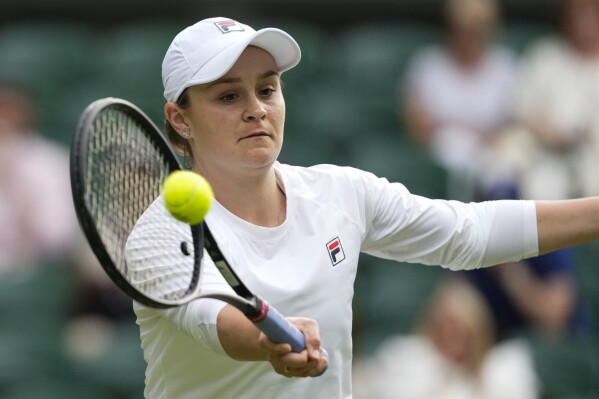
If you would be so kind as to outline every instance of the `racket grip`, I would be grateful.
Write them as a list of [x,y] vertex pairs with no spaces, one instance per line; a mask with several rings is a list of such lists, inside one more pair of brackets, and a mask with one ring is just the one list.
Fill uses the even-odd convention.
[[[304,334],[294,326],[273,307],[267,304],[266,315],[261,321],[255,322],[255,325],[272,341],[276,343],[289,343],[293,352],[302,352],[306,347]],[[328,360],[328,353],[324,348],[322,353]],[[325,372],[329,365],[327,365],[321,374]]]
[[276,343],[290,343],[293,352],[302,352],[305,348],[305,338],[302,332],[294,326],[286,319],[273,307],[269,305],[268,307],[266,317],[260,321],[255,323],[258,328],[268,336],[270,340]]

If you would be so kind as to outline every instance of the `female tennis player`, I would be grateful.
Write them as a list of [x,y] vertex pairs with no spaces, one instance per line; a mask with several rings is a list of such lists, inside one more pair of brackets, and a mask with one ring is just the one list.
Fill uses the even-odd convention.
[[[298,328],[306,337],[306,351],[294,354],[288,345],[271,343],[238,309],[214,299],[200,299],[170,310],[157,310],[135,304],[147,366],[145,395],[149,398],[351,398],[352,328],[352,294],[360,252],[385,258],[446,267],[453,270],[473,269],[520,259],[599,238],[599,198],[554,202],[506,201],[466,204],[413,196],[405,186],[353,168],[323,165],[306,168],[277,163],[283,140],[285,105],[281,85],[281,74],[299,64],[300,50],[294,39],[281,30],[270,28],[257,31],[246,25],[226,18],[205,19],[177,34],[167,52],[162,67],[168,135],[174,148],[186,155],[193,170],[203,175],[212,184],[216,200],[206,220],[224,253],[248,288],[267,299]],[[202,289],[233,292],[206,255],[201,285]],[[144,237],[155,241],[155,248],[160,248],[161,237]],[[329,359],[322,355],[322,347],[328,349]]]

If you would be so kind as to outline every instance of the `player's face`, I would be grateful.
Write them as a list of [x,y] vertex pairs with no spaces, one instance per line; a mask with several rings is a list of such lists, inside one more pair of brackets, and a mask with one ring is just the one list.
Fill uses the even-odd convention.
[[190,108],[184,112],[192,133],[191,143],[194,159],[194,168],[205,173],[212,169],[235,168],[234,173],[242,169],[246,171],[257,171],[270,168],[279,155],[282,145],[285,114],[285,105],[281,90],[281,82],[274,59],[269,53],[257,47],[249,46],[242,54],[229,72],[221,78],[211,83],[189,87]]

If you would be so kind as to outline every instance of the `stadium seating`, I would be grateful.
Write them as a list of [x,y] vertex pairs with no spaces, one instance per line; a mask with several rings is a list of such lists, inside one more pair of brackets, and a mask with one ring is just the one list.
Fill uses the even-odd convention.
[[403,88],[403,78],[409,65],[412,56],[419,50],[426,46],[439,43],[442,39],[441,30],[437,27],[421,24],[415,24],[398,21],[389,21],[385,22],[375,22],[352,28],[340,34],[338,39],[337,52],[333,54],[330,69],[336,71],[343,84],[347,85],[356,97],[366,97],[377,101],[377,104],[390,111],[388,118],[392,118],[396,123],[398,116],[396,110],[401,99],[401,92]]
[[[91,385],[85,382],[79,381],[75,379],[61,379],[45,377],[31,380],[27,383],[16,386],[5,392],[2,397],[14,399],[34,399],[38,398],[51,399],[68,399],[72,398],[101,399],[111,399],[120,398],[109,391],[104,390],[100,387]],[[142,397],[141,392],[137,392],[137,398]]]
[[394,182],[399,182],[405,185],[412,193],[432,198],[446,198],[447,192],[447,172],[433,161],[427,152],[393,130],[387,134],[366,132],[360,143],[354,146],[350,158],[351,164]]
[[523,55],[527,49],[537,41],[554,33],[554,29],[549,25],[545,23],[526,21],[510,21],[505,24],[498,36],[498,41],[513,51],[518,55]]
[[0,49],[2,56],[0,60],[0,76],[7,78],[13,77],[24,82],[28,82],[34,91],[39,84],[39,86],[55,89],[81,78],[87,66],[87,60],[93,56],[95,48],[92,44],[92,34],[89,28],[71,23],[63,23],[57,22],[23,23],[3,27],[0,31]]
[[140,107],[155,121],[160,124],[163,119],[163,106],[164,102],[161,76],[161,67],[163,58],[174,35],[181,29],[181,25],[174,22],[157,22],[149,21],[115,28],[103,35],[101,40],[98,44],[97,62],[94,75],[97,84],[110,88],[112,95],[130,100]]
[[588,312],[594,319],[595,326],[598,331],[596,331],[599,338],[599,291],[597,288],[597,283],[599,280],[599,244],[597,242],[581,245],[575,248],[575,256],[577,267],[577,275],[580,287],[582,300],[588,308]]
[[71,283],[70,277],[65,268],[55,264],[43,264],[28,273],[24,272],[18,276],[3,276],[0,282],[0,397],[10,397],[1,394],[24,384],[30,384],[32,380],[43,377],[66,378],[68,366],[62,347],[62,330],[70,309]]
[[392,22],[367,24],[349,29],[341,34],[338,40],[338,54],[331,62],[342,74],[342,78],[349,84],[354,84],[366,89],[369,93],[377,94],[377,90],[392,89],[397,78],[401,76],[415,52],[424,47],[438,42],[442,39],[439,29],[431,26],[411,24],[399,21]]
[[422,311],[439,280],[447,271],[439,267],[429,267],[421,265],[394,262],[377,258],[367,255],[362,255],[356,280],[354,302],[354,343],[355,353],[359,356],[367,356],[372,353],[385,338],[395,334],[409,334],[414,332],[415,325],[418,321],[418,316]]
[[582,340],[571,337],[566,337],[560,340],[550,339],[533,335],[528,339],[532,344],[535,366],[543,388],[543,399],[584,398],[596,397],[599,392],[599,340],[595,339]]
[[[300,89],[310,84],[306,79],[316,78],[322,73],[325,66],[325,61],[329,56],[328,51],[330,43],[332,39],[331,35],[319,27],[309,24],[291,20],[281,20],[277,22],[277,27],[286,31],[297,41],[301,49],[302,55],[300,64],[282,76],[286,86]],[[260,23],[254,27],[257,29],[273,25],[266,23]]]
[[39,123],[44,134],[54,139],[65,142],[72,127],[62,118],[62,98],[68,94],[71,86],[87,76],[89,61],[94,59],[95,51],[92,31],[88,28],[77,24],[58,21],[54,22],[25,23],[12,25],[0,29],[0,80],[15,81],[26,87],[38,101]]
[[110,346],[99,358],[84,362],[74,362],[73,375],[81,381],[85,381],[92,386],[96,386],[105,391],[112,393],[113,397],[123,398],[132,397],[141,397],[141,392],[143,392],[144,382],[145,363],[140,345],[139,328],[131,321],[117,323]]

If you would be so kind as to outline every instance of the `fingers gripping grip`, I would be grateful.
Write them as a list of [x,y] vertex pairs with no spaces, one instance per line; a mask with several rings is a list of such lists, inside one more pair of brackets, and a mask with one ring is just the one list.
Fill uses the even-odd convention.
[[[294,326],[273,307],[268,305],[266,302],[263,302],[263,315],[265,312],[265,316],[259,321],[255,322],[255,325],[272,341],[276,343],[289,343],[293,352],[301,352],[306,348],[305,337],[301,331]],[[323,349],[322,355],[328,359],[328,353]],[[326,371],[326,367],[322,372]]]

